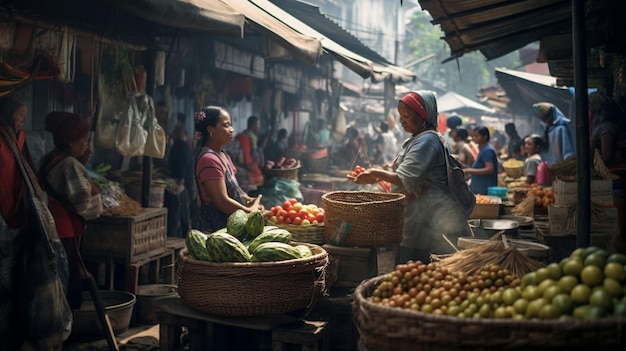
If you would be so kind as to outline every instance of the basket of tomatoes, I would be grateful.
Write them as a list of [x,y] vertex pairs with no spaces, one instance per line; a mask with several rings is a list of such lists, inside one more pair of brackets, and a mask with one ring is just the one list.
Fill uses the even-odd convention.
[[304,242],[314,244],[324,244],[324,224],[325,212],[323,208],[313,204],[304,204],[293,198],[292,198],[283,202],[282,206],[275,206],[265,213],[266,222],[270,225],[274,225],[287,230],[292,234],[292,241]]

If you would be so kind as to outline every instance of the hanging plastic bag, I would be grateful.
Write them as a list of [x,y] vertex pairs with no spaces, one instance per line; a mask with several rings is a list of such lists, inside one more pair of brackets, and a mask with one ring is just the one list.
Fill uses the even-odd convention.
[[145,145],[148,132],[144,129],[145,121],[149,118],[150,114],[154,115],[154,107],[149,96],[139,93],[130,98],[128,112],[122,118],[118,127],[115,146],[118,152],[124,156],[139,156],[144,154]]
[[167,142],[167,137],[163,128],[159,125],[155,115],[153,102],[151,97],[146,95],[149,111],[147,111],[146,124],[147,136],[144,151],[144,156],[162,159],[165,157]]
[[99,147],[106,149],[114,149],[116,146],[116,137],[121,118],[128,113],[129,107],[129,98],[121,98],[109,92],[105,85],[103,76],[101,74],[98,79],[98,86],[100,106],[96,117],[95,144]]

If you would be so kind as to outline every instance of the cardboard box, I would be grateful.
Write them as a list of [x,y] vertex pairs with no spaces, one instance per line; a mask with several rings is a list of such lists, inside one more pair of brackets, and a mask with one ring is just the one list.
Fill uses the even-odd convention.
[[[576,204],[578,197],[577,182],[566,182],[558,179],[553,182],[552,186],[554,193],[555,205],[560,206],[568,206]],[[591,180],[590,191],[591,200],[597,202],[604,204],[614,204],[613,195],[613,188],[612,181],[606,180]]]
[[[570,212],[573,207],[569,206],[562,206],[550,205],[548,209],[549,225],[549,231],[551,236],[556,236],[575,235],[577,231],[577,222],[576,213],[570,214]],[[618,212],[617,208],[607,208],[602,210],[599,214],[592,216],[590,229],[592,233],[603,233],[612,235],[618,233]]]

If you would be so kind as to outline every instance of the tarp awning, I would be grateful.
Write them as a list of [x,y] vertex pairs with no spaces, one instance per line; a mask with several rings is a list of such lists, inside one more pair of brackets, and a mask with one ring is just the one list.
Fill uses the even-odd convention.
[[533,115],[532,105],[538,102],[545,101],[553,103],[563,112],[569,116],[573,115],[574,98],[568,87],[557,85],[557,78],[550,76],[518,71],[502,68],[495,68],[495,74],[499,84],[505,91],[508,98],[510,98],[508,109],[517,114]]
[[323,53],[321,44],[319,38],[300,31],[295,30],[281,21],[280,19],[273,16],[262,6],[256,5],[253,1],[243,0],[215,0],[214,2],[221,2],[244,14],[247,19],[255,25],[257,30],[266,35],[279,44],[290,51],[291,53],[307,62],[315,63]]
[[375,81],[380,81],[388,77],[397,82],[409,82],[415,80],[415,74],[409,70],[395,65],[364,44],[357,38],[329,18],[320,11],[319,7],[301,1],[287,0],[270,0],[271,2],[324,36],[331,39],[342,47],[371,61],[372,65],[372,79]]
[[437,106],[439,112],[455,112],[462,115],[475,117],[479,117],[486,114],[491,115],[495,113],[494,109],[483,105],[453,91],[450,91],[437,97]]
[[211,0],[105,0],[114,6],[142,18],[171,27],[197,31],[206,31],[232,35],[242,37],[245,20],[244,14],[219,1]]

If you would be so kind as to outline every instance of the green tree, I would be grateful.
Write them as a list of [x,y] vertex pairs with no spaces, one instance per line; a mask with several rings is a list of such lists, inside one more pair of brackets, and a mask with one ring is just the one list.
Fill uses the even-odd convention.
[[519,56],[517,50],[511,53],[488,62],[483,55],[477,51],[466,53],[462,57],[443,63],[441,62],[450,57],[450,49],[446,41],[442,39],[444,34],[439,25],[433,25],[429,14],[425,11],[417,11],[411,18],[406,30],[407,34],[404,41],[404,46],[406,58],[405,62],[414,62],[434,54],[434,56],[409,67],[417,75],[418,85],[441,92],[446,92],[451,90],[468,97],[474,97],[480,88],[497,83],[495,72],[495,67],[515,68],[519,66]]

